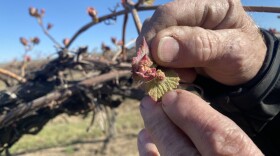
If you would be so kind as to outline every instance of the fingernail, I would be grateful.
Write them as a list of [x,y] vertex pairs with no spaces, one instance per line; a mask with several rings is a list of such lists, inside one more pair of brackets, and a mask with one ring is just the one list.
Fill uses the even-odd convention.
[[141,100],[140,107],[141,107],[145,109],[151,109],[155,107],[156,102],[155,101],[150,98],[152,97],[147,96],[145,97]]
[[171,91],[167,93],[162,97],[162,102],[163,106],[166,106],[171,105],[176,102],[178,95],[176,91]]
[[179,43],[174,38],[170,37],[165,37],[161,39],[160,40],[159,45],[157,53],[160,60],[164,62],[170,62],[174,61],[178,58],[179,48]]

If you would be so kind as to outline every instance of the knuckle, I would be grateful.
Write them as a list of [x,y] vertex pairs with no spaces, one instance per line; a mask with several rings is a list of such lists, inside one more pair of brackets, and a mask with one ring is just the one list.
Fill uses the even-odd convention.
[[214,115],[210,117],[209,117],[206,122],[202,125],[201,126],[202,134],[204,134],[201,139],[206,140],[208,143],[210,147],[207,149],[207,153],[209,153],[209,155],[238,155],[242,153],[243,153],[245,148],[249,150],[250,150],[252,144],[251,144],[250,140],[247,136],[238,126],[234,124],[234,122],[230,120],[224,119],[224,117],[219,115]]
[[146,19],[145,20],[143,23],[143,27],[149,24],[149,23],[151,19],[150,17]]
[[[196,32],[204,32],[199,35],[193,35],[193,36],[189,45],[191,51],[195,52],[195,54],[199,59],[197,60],[201,60],[203,62],[208,62],[215,59],[217,56],[217,50],[218,46],[217,42],[218,39],[213,35],[210,36],[210,32],[204,30],[204,31],[197,30]],[[197,28],[195,29],[199,29],[201,28]]]
[[220,153],[227,155],[234,155],[240,153],[242,149],[246,144],[245,143],[244,145],[245,141],[244,137],[245,138],[243,133],[242,132],[241,134],[239,129],[231,129],[227,131],[226,132],[223,144],[224,145],[217,148],[217,152]]
[[225,55],[223,56],[225,60],[231,60],[232,66],[236,69],[243,71],[242,68],[244,67],[244,63],[249,63],[245,61],[247,56],[246,57],[247,53],[245,53],[242,49],[242,43],[241,39],[233,39],[235,40],[227,41],[226,40],[225,45],[224,49]]
[[176,5],[176,1],[172,1],[172,2],[167,3],[163,5],[161,5],[156,9],[155,14],[156,16],[160,16],[165,14],[166,16],[166,14],[173,15],[175,12],[175,10],[173,10],[177,7],[175,7]]
[[141,34],[143,34],[144,32],[144,34],[148,32],[151,26],[151,21],[150,23],[151,19],[149,18],[145,20],[142,27]]
[[216,155],[238,155],[246,145],[248,141],[247,140],[244,133],[241,132],[240,129],[236,128],[228,128],[224,130],[223,131],[211,133],[210,137],[211,145],[213,146],[212,150],[214,151],[210,152]]
[[168,11],[170,7],[170,3],[166,3],[168,4],[161,5],[156,9],[156,13],[164,13]]

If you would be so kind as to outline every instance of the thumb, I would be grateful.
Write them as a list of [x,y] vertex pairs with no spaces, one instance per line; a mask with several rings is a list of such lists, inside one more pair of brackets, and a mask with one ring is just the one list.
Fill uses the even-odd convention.
[[[204,29],[199,27],[178,26],[174,26],[165,29],[159,32],[153,40],[151,50],[152,48],[152,55],[154,60],[159,64],[166,67],[178,68],[201,67],[209,67],[209,64],[211,64],[222,57],[223,57],[226,52],[227,46],[235,45],[234,41],[226,38],[229,36],[234,39],[239,32],[235,32],[238,30],[216,30],[216,31]],[[230,45],[226,44],[230,42]]]

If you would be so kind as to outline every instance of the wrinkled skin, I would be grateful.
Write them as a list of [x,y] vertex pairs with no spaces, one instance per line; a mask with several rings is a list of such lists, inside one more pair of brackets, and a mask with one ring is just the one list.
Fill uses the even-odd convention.
[[151,155],[156,156],[160,154],[164,156],[185,155],[235,155],[254,156],[263,155],[257,147],[247,135],[231,120],[215,110],[198,96],[183,90],[178,90],[169,92],[163,96],[161,104],[154,102],[150,97],[146,97],[141,101],[140,110],[146,127],[139,133],[138,140],[138,147],[140,156],[147,156]]
[[256,25],[246,13],[243,9],[239,0],[176,0],[158,8],[152,17],[144,23],[140,36],[138,38],[137,43],[139,46],[144,35],[150,47],[153,58],[157,64],[167,67],[185,69],[180,72],[189,83],[194,80],[197,73],[206,75],[226,85],[237,85],[247,82],[254,77],[261,67],[265,57],[266,47],[262,37]]
[[[246,13],[243,9],[239,0],[176,0],[159,7],[151,18],[145,21],[140,35],[137,41],[137,45],[140,45],[142,37],[145,37],[150,47],[153,58],[156,63],[165,67],[174,68],[178,73],[181,79],[189,83],[193,82],[198,73],[211,78],[225,85],[238,85],[243,84],[251,80],[257,73],[260,69],[264,61],[266,53],[266,47],[262,37],[256,25]],[[231,120],[214,109],[201,98],[189,92],[182,90],[176,90],[168,93],[164,95],[161,102],[156,103],[146,96],[141,102],[140,109],[145,124],[145,128],[139,133],[138,144],[139,152],[140,156],[149,155],[191,155],[263,155],[261,152],[248,136]]]

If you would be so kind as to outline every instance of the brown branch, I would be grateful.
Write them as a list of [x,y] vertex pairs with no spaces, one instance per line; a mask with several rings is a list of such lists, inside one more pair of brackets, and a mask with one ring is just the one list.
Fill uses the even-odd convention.
[[132,73],[131,72],[130,70],[119,70],[121,71],[114,70],[116,71],[112,71],[108,73],[95,77],[89,78],[85,80],[84,80],[77,85],[83,85],[87,87],[96,85],[97,84],[105,82],[113,79],[117,77],[121,77],[128,76]]
[[134,39],[124,45],[124,48],[122,45],[122,48],[113,56],[112,61],[112,62],[116,63],[115,62],[120,55],[122,54],[123,50],[122,49],[123,49],[126,50],[126,48],[130,46],[132,44],[136,42],[136,39]]
[[145,2],[143,1],[145,0],[138,0],[136,4],[133,6],[137,8],[138,7]]
[[275,13],[280,13],[280,7],[276,7],[262,6],[243,6],[244,10],[248,12],[260,12]]
[[21,77],[25,77],[25,71],[27,67],[27,63],[28,63],[26,59],[28,52],[32,51],[33,47],[34,49],[34,44],[30,45],[25,46],[25,51],[23,56],[23,60],[21,64],[20,71],[21,69]]
[[62,97],[66,97],[72,95],[72,93],[70,89],[68,91],[64,90],[55,91],[44,96],[27,103],[26,104],[22,103],[21,106],[15,108],[10,111],[9,113],[1,115],[0,118],[0,128],[2,128],[8,126],[12,123],[17,119],[19,119],[24,116],[27,116],[27,114],[37,110],[38,109],[46,106],[53,101],[59,101]]
[[108,73],[98,76],[89,78],[82,81],[76,85],[73,86],[67,89],[63,89],[52,92],[44,96],[27,103],[22,103],[20,107],[16,107],[6,114],[1,115],[0,118],[0,128],[6,127],[7,126],[11,124],[16,120],[22,118],[20,117],[25,117],[30,113],[47,106],[53,101],[60,101],[60,103],[57,102],[56,104],[60,104],[64,101],[61,99],[65,99],[70,96],[77,93],[79,90],[79,86],[84,86],[88,87],[91,86],[111,80],[117,77],[129,76],[131,72],[130,70],[121,70],[119,71],[112,71]]
[[3,78],[5,77],[0,76],[0,81],[1,81],[7,86],[5,87],[10,87],[11,86],[9,82],[8,83],[8,79]]
[[153,5],[155,6],[141,6],[137,7],[138,12],[139,11],[144,11],[155,10],[160,6],[156,5]]
[[123,55],[123,59],[126,59],[127,55],[126,54],[126,46],[125,48],[126,41],[125,43],[126,39],[126,30],[128,18],[128,14],[125,14],[124,17],[123,25],[122,32],[122,39],[123,45],[122,46],[122,50],[121,54]]
[[136,8],[133,8],[131,11],[134,21],[138,34],[140,34],[142,27],[142,23],[140,19]]
[[58,41],[56,41],[56,40],[53,36],[49,34],[48,30],[44,27],[42,18],[40,18],[39,20],[38,18],[38,23],[41,28],[46,36],[55,44],[57,48],[61,49],[62,47]]
[[18,76],[18,75],[7,70],[2,68],[0,68],[0,74],[7,76],[16,80],[22,83],[26,82],[26,79],[20,76]]
[[[100,23],[104,21],[113,17],[125,14],[129,12],[129,10],[122,10],[117,12],[116,12],[100,17],[98,21],[97,22],[93,21],[85,25],[76,32],[70,40],[69,44],[64,48],[69,48],[73,42],[77,37],[88,29],[96,24]],[[276,13],[280,13],[280,7],[273,7],[255,6],[244,6],[244,9],[249,12],[261,12]],[[153,10],[157,9],[158,5],[154,6],[140,6],[135,9],[138,11],[142,11]]]
[[91,27],[97,24],[105,21],[106,20],[116,16],[122,15],[129,12],[128,10],[123,10],[121,11],[115,12],[101,17],[97,19],[99,20],[97,21],[92,21],[89,23],[85,25],[76,32],[70,40],[69,44],[65,47],[67,48],[71,47],[70,46],[73,42],[80,34],[84,32]]
[[21,77],[25,77],[25,70],[27,66],[27,62],[25,61],[25,57],[22,63],[20,71],[21,69]]

